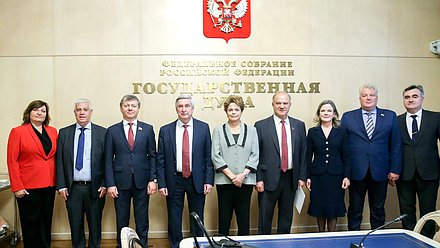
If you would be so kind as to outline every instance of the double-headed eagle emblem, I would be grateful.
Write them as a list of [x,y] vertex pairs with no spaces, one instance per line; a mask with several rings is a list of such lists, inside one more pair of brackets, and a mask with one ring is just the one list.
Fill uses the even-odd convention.
[[207,0],[207,11],[210,15],[214,28],[219,28],[223,32],[227,34],[233,32],[236,28],[240,28],[243,26],[240,18],[244,17],[247,12],[248,8],[248,4],[247,0],[230,0],[227,4],[225,0]]

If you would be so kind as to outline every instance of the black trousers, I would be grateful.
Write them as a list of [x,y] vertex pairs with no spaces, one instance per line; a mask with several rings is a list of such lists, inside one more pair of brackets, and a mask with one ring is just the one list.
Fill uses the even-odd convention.
[[258,234],[263,235],[271,234],[272,224],[272,220],[273,218],[275,205],[278,203],[278,221],[277,234],[286,234],[290,233],[293,217],[293,206],[296,189],[296,182],[294,187],[292,171],[289,170],[285,172],[281,172],[280,177],[277,188],[273,191],[269,191],[265,190],[264,192],[258,193],[259,201],[259,227]]
[[89,234],[89,248],[99,248],[101,239],[101,225],[102,213],[105,203],[105,197],[102,198],[96,197],[96,192],[92,192],[92,190],[98,190],[93,188],[91,183],[84,185],[73,183],[71,191],[66,202],[66,206],[69,218],[69,222],[71,230],[72,247],[77,248],[86,248],[86,241],[84,227],[84,215],[87,219]]
[[[420,217],[428,213],[436,210],[437,196],[439,185],[439,180],[423,180],[416,170],[414,177],[410,180],[402,181],[404,180],[398,180],[397,185],[397,189],[400,211],[401,214],[407,214],[406,218],[402,220],[402,224],[405,229],[413,230],[417,222],[416,215],[416,196],[417,196],[419,204]],[[434,237],[435,231],[435,223],[432,221],[428,221],[421,231],[421,234],[430,238]]]
[[47,187],[49,188],[27,189],[29,194],[21,198],[17,198],[17,204],[18,202],[20,220],[23,237],[23,243],[25,248],[49,248],[51,245],[51,232],[54,203],[55,193],[55,187]]
[[249,235],[250,227],[250,202],[252,194],[253,189],[254,185],[247,185],[243,184],[240,188],[232,184],[225,184],[223,185],[216,185],[218,198],[218,218],[219,222],[218,233],[225,235],[229,235],[230,226],[233,213],[235,210],[237,224],[238,228],[238,236]]
[[388,181],[374,181],[371,176],[370,169],[363,180],[352,180],[349,189],[349,195],[348,222],[348,230],[360,230],[360,225],[361,225],[364,206],[365,197],[368,191],[369,206],[370,212],[370,219],[371,229],[377,228],[385,223],[385,209],[384,207],[387,193]]

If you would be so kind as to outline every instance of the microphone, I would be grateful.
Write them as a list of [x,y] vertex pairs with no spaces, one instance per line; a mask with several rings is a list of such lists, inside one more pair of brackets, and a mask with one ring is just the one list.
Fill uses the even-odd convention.
[[364,243],[365,239],[372,233],[385,227],[403,219],[407,217],[407,214],[404,214],[387,223],[374,229],[369,232],[364,236],[359,244],[353,243],[350,244],[350,248],[365,248]]
[[[209,237],[208,233],[205,227],[196,212],[191,212],[190,216],[191,215],[196,223],[203,232],[209,244],[210,245],[205,248],[257,248],[255,247],[246,245],[232,239],[226,236],[224,237],[227,239],[221,239],[221,240],[217,242],[211,237]],[[196,248],[200,248],[200,246],[195,233],[193,233],[193,237],[195,242]]]

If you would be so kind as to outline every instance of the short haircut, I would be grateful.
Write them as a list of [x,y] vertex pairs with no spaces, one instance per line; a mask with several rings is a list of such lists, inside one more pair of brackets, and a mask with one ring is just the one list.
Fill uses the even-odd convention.
[[30,112],[36,108],[40,108],[44,106],[46,107],[46,117],[44,121],[43,120],[43,125],[48,126],[51,119],[49,113],[49,107],[47,103],[41,100],[35,100],[31,102],[30,102],[26,109],[24,110],[22,120],[23,120],[22,125],[29,124],[30,122]]
[[244,109],[244,102],[241,96],[233,95],[231,95],[225,100],[224,105],[224,111],[227,112],[227,110],[230,104],[233,103],[234,103],[240,107],[241,111],[245,110]]
[[123,97],[120,102],[120,107],[122,107],[123,103],[127,101],[136,101],[138,102],[138,106],[140,109],[141,105],[141,104],[138,98],[134,95],[129,94],[124,96]]
[[83,98],[79,98],[81,99],[77,99],[74,103],[74,109],[76,109],[76,106],[80,103],[87,103],[89,105],[90,109],[92,109],[92,105],[90,101],[90,100]]
[[373,84],[367,83],[368,84],[364,84],[361,88],[360,86],[359,93],[360,96],[362,94],[362,90],[367,89],[374,90],[376,94],[377,95],[378,95],[378,91],[379,91],[377,86]]
[[272,97],[272,101],[273,101],[275,97],[279,94],[287,94],[289,98],[290,103],[291,102],[291,98],[290,94],[289,94],[285,91],[279,91],[275,93]]
[[408,91],[410,90],[417,89],[421,92],[421,96],[424,97],[424,89],[422,85],[412,85],[408,86],[408,87],[404,89],[402,94],[403,94]]
[[185,99],[189,99],[190,101],[190,103],[193,110],[195,105],[194,100],[194,98],[193,100],[192,95],[188,94],[183,94],[179,95],[176,99],[175,104],[176,109],[177,108],[177,104],[179,100]]

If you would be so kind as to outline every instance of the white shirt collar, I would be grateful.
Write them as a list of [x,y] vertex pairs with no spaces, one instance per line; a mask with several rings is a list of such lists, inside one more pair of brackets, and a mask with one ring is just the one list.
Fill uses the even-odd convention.
[[[85,127],[86,129],[91,130],[91,122],[89,122]],[[82,126],[77,123],[76,124],[76,130],[80,129]]]
[[[184,128],[183,127],[183,125],[185,125],[182,121],[178,119],[177,122],[178,127]],[[190,126],[188,127],[193,127],[193,118],[190,119],[190,120],[186,125]]]
[[[123,119],[123,126],[125,126],[129,124],[129,122],[127,120]],[[132,120],[133,125],[136,126],[137,126],[137,124],[138,120],[136,118],[133,122]]]

